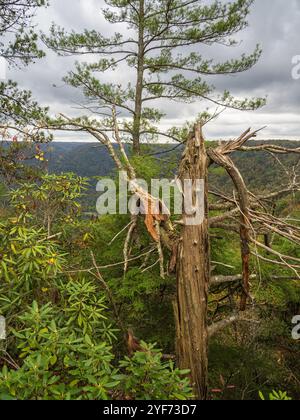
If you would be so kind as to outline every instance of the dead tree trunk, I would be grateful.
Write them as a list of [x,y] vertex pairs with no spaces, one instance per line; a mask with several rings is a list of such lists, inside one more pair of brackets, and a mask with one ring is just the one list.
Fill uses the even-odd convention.
[[226,169],[234,184],[238,193],[238,203],[240,214],[240,230],[241,250],[243,281],[243,290],[241,298],[240,309],[241,311],[245,311],[247,306],[247,301],[250,291],[250,257],[251,253],[250,248],[250,237],[249,233],[250,229],[250,218],[249,214],[250,204],[247,187],[240,172],[234,164],[230,157],[216,149],[214,150],[210,149],[209,155],[212,160],[220,166]]
[[210,252],[208,226],[208,185],[207,180],[208,160],[201,128],[199,124],[195,129],[195,133],[188,140],[180,168],[180,181],[193,180],[193,199],[196,200],[196,180],[204,180],[204,219],[201,224],[189,225],[188,221],[190,217],[183,208],[183,223],[182,234],[178,245],[177,262],[177,300],[174,305],[175,309],[176,328],[177,336],[176,343],[178,364],[181,369],[189,369],[191,373],[191,380],[196,398],[203,400],[207,398],[208,382],[208,335],[207,316],[208,294],[210,275]]

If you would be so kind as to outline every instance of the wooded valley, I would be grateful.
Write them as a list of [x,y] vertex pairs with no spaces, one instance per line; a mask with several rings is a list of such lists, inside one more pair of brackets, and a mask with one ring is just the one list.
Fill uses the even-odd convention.
[[[298,400],[300,396],[300,147],[298,141],[264,139],[264,128],[233,130],[231,139],[209,139],[206,133],[226,111],[257,112],[267,103],[264,97],[241,98],[214,87],[210,78],[226,77],[252,71],[261,57],[261,47],[239,57],[224,60],[205,58],[205,51],[213,46],[232,47],[239,44],[234,37],[246,28],[253,1],[98,0],[99,14],[112,27],[113,35],[105,36],[101,28],[79,31],[49,23],[47,32],[40,32],[33,20],[52,2],[32,0],[10,2],[5,0],[0,5],[0,55],[10,68],[25,68],[53,53],[58,59],[77,57],[74,66],[68,69],[63,83],[76,91],[81,99],[73,111],[57,112],[39,103],[31,92],[6,77],[0,84],[0,400],[167,400],[171,401],[238,400]],[[164,129],[163,123],[171,102],[176,109],[184,104],[199,104],[199,114],[191,115],[187,123]],[[113,83],[113,75],[124,70],[125,65],[129,80]],[[155,180],[167,180],[169,189],[160,185],[155,194],[149,187]],[[76,141],[56,141],[61,133],[76,135]]]

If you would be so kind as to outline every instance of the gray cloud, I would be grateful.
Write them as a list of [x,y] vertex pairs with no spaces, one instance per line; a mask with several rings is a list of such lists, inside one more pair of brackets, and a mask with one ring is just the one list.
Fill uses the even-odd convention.
[[[241,112],[229,110],[207,128],[208,138],[222,138],[233,137],[249,125],[256,127],[267,125],[268,127],[261,136],[267,138],[300,138],[300,80],[293,80],[291,73],[292,69],[292,57],[300,54],[299,36],[300,0],[290,0],[286,2],[279,0],[257,0],[253,7],[249,22],[249,27],[240,34],[240,43],[236,48],[216,47],[204,50],[208,55],[220,60],[237,56],[242,52],[250,52],[259,42],[263,48],[263,56],[259,63],[250,71],[239,75],[215,78],[211,78],[212,83],[220,90],[228,89],[237,97],[268,95],[268,105],[257,112]],[[42,104],[50,106],[52,112],[75,112],[72,106],[82,98],[78,92],[64,85],[62,78],[74,64],[74,58],[59,58],[48,50],[47,57],[23,70],[11,70],[9,76],[19,82],[21,86],[32,90],[35,96]],[[52,21],[69,29],[81,30],[85,28],[96,29],[107,35],[115,30],[106,23],[101,15],[101,8],[104,4],[103,0],[52,0],[50,8],[39,13],[38,24],[42,30],[47,31]],[[189,105],[175,103],[169,104],[167,118],[161,123],[165,127],[181,124],[206,108],[208,104],[200,102]],[[123,70],[114,74],[114,80],[126,81],[128,76]]]

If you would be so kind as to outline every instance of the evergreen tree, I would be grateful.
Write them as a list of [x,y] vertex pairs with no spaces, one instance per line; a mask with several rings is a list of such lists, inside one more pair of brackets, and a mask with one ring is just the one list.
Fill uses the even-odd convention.
[[[38,7],[47,6],[47,0],[3,0],[0,4],[0,64],[3,70],[4,66],[17,67],[29,64],[35,60],[44,57],[44,52],[38,47],[38,36],[32,19],[34,16]],[[0,124],[3,129],[1,135],[4,140],[11,137],[8,130],[11,126],[16,127],[19,134],[26,141],[29,137],[36,140],[45,140],[46,134],[40,131],[37,121],[46,118],[47,110],[38,106],[37,102],[33,100],[31,93],[28,91],[20,90],[15,82],[8,80],[0,80]],[[29,131],[28,126],[33,127],[33,130]],[[4,71],[1,72],[2,78],[5,74]]]
[[[99,103],[103,106],[116,106],[121,115],[125,118],[121,130],[133,143],[133,149],[137,154],[140,150],[140,142],[145,139],[153,139],[159,136],[180,140],[180,131],[175,129],[161,133],[157,125],[166,114],[162,109],[154,108],[155,101],[162,100],[190,103],[202,99],[208,100],[215,104],[242,110],[254,110],[265,104],[263,99],[253,99],[237,100],[227,91],[217,95],[213,85],[207,81],[207,76],[232,74],[246,71],[255,65],[260,57],[261,51],[258,46],[250,55],[243,55],[237,59],[230,59],[224,62],[216,62],[207,58],[199,53],[201,46],[212,46],[216,44],[233,47],[237,42],[232,37],[247,26],[247,19],[253,0],[217,1],[205,2],[198,0],[105,0],[107,8],[102,10],[105,19],[112,25],[127,24],[127,31],[116,33],[110,38],[95,30],[86,30],[82,33],[68,32],[54,24],[51,29],[51,35],[44,38],[47,45],[62,55],[95,55],[95,62],[77,63],[75,70],[69,73],[65,80],[73,87],[80,88],[91,103],[90,111],[99,112]],[[99,78],[99,73],[111,72],[126,65],[129,82],[122,85],[111,82],[103,82],[103,77]]]
[[0,56],[6,59],[9,63],[14,64],[21,63],[28,64],[34,59],[43,57],[44,53],[38,48],[38,37],[31,19],[34,15],[37,7],[45,6],[48,2],[45,0],[2,0],[0,4]]

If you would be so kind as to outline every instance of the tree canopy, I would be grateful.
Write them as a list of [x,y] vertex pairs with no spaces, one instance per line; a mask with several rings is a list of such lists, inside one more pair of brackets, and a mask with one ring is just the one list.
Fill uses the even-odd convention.
[[32,19],[35,14],[37,8],[48,4],[47,0],[2,0],[0,4],[0,56],[4,58],[11,64],[29,64],[33,59],[44,57],[44,52],[38,47],[38,38]]
[[[219,1],[205,2],[198,0],[105,0],[107,7],[101,11],[106,21],[114,27],[119,26],[121,31],[108,38],[98,29],[84,30],[81,34],[73,30],[69,32],[53,24],[50,35],[44,37],[46,44],[60,55],[93,56],[95,61],[78,62],[75,68],[66,76],[65,81],[72,86],[81,90],[88,101],[88,109],[94,113],[104,114],[106,106],[116,106],[118,112],[124,119],[121,130],[133,143],[134,151],[139,152],[141,140],[154,139],[160,136],[181,141],[181,131],[172,129],[163,133],[158,127],[160,121],[166,114],[166,101],[185,102],[189,103],[204,99],[215,105],[244,110],[254,110],[266,103],[262,98],[242,99],[235,98],[227,91],[218,94],[208,77],[235,74],[251,69],[257,62],[261,54],[261,50],[259,46],[249,54],[219,62],[207,57],[206,47],[218,44],[230,48],[238,43],[233,37],[247,26],[247,20],[253,0]],[[128,78],[122,83],[115,83],[110,81],[112,72],[119,68],[124,69]],[[101,74],[108,72],[106,82]]]
[[[42,58],[45,54],[39,45],[37,33],[33,18],[38,8],[48,5],[47,0],[3,0],[0,4],[0,56],[5,62],[7,66],[25,66],[37,59]],[[18,127],[19,134],[25,141],[29,137],[42,141],[46,139],[46,134],[40,130],[36,125],[39,120],[46,118],[47,113],[47,109],[40,107],[32,97],[31,91],[21,90],[13,80],[0,80],[0,123],[3,125]],[[3,130],[2,136],[5,140],[9,135],[7,130]],[[36,127],[29,136],[29,128],[33,126]]]

